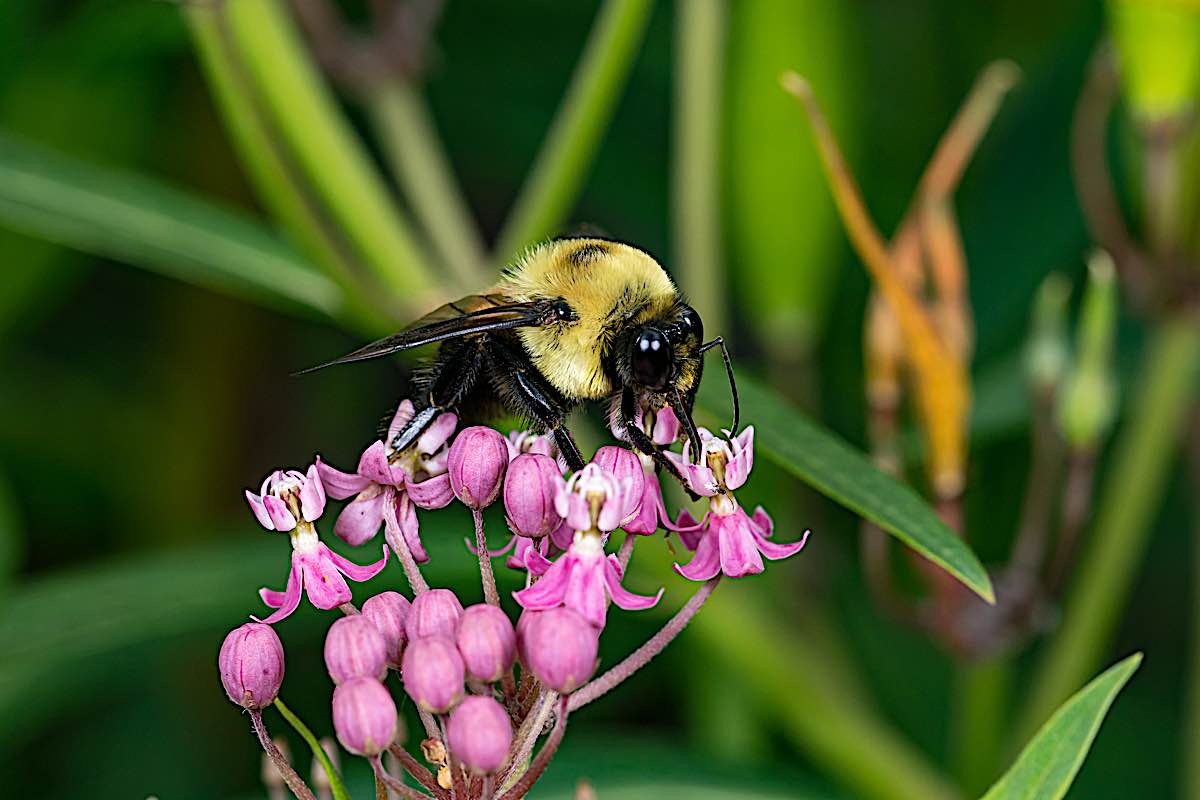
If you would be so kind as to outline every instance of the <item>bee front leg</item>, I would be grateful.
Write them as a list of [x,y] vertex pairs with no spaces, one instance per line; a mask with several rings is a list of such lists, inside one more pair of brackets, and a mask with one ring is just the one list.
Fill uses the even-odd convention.
[[653,459],[657,465],[678,482],[693,501],[701,498],[688,485],[687,481],[670,460],[636,422],[636,396],[633,390],[627,387],[622,391],[621,408],[621,416],[630,444],[639,451]]

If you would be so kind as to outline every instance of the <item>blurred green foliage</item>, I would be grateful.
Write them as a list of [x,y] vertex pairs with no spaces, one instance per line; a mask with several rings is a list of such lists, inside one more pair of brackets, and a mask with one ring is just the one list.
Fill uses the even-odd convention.
[[[0,672],[0,769],[7,797],[259,797],[257,752],[245,721],[223,699],[213,666],[220,635],[258,607],[255,587],[283,584],[287,546],[253,526],[240,494],[272,466],[302,464],[316,451],[340,466],[351,463],[405,383],[383,366],[289,379],[286,374],[357,341],[336,323],[249,302],[264,297],[242,267],[266,254],[286,273],[301,251],[325,267],[320,243],[266,236],[259,252],[225,257],[229,281],[176,282],[108,259],[140,261],[121,236],[151,226],[183,279],[208,224],[237,227],[262,211],[221,123],[178,6],[141,0],[7,0],[0,9],[0,152],[61,165],[87,160],[85,175],[103,178],[93,201],[121,204],[127,175],[154,182],[157,200],[129,217],[129,230],[88,228],[85,241],[63,234],[13,172],[4,173],[0,200],[21,229],[0,231],[0,527],[0,631],[7,646]],[[916,3],[746,0],[729,7],[724,87],[721,229],[730,296],[728,332],[742,371],[763,373],[850,442],[862,444],[861,325],[868,281],[846,246],[804,126],[774,82],[780,68],[800,69],[818,86],[882,229],[893,229],[923,162],[980,67],[996,56],[1015,59],[1025,76],[975,158],[958,196],[977,329],[976,388],[967,526],[985,558],[1005,553],[1020,503],[1027,453],[1020,356],[1035,288],[1051,270],[1081,278],[1087,244],[1067,166],[1069,122],[1091,48],[1101,33],[1102,9],[1085,2]],[[567,796],[576,777],[590,777],[605,798],[639,797],[690,778],[713,796],[845,797],[887,791],[887,774],[812,746],[818,724],[865,736],[939,792],[947,791],[931,768],[948,762],[951,661],[929,642],[885,619],[870,602],[857,565],[855,516],[796,491],[793,479],[764,460],[746,494],[774,509],[781,534],[816,530],[804,555],[740,586],[657,662],[578,718],[546,780],[545,796]],[[553,120],[600,3],[472,4],[450,0],[425,92],[434,123],[485,240],[494,243]],[[1185,649],[1178,622],[1190,590],[1188,538],[1193,498],[1174,486],[1156,515],[1149,553],[1104,659],[1138,648],[1148,655],[1085,762],[1075,790],[1080,797],[1170,796],[1175,792]],[[570,217],[646,246],[671,268],[679,247],[668,227],[674,6],[651,7],[641,46]],[[307,608],[287,622],[288,702],[315,730],[328,733],[328,682],[320,668],[320,616]],[[343,219],[362,226],[352,248],[378,275],[406,250],[402,232],[365,225],[390,213],[392,194],[372,186],[370,215],[339,205]],[[468,518],[448,511],[426,530],[438,580],[464,582],[472,565],[459,548]],[[344,98],[352,127],[325,135],[352,172],[378,165],[382,153],[355,98]],[[609,664],[662,624],[657,613],[624,616],[605,638],[601,657]],[[804,692],[778,697],[806,677],[816,704],[824,681],[862,704],[805,716]],[[709,662],[696,657],[756,631],[759,642],[787,635],[781,661],[766,647]],[[1116,342],[1117,371],[1125,375],[1143,334],[1127,324]],[[154,227],[189,200],[159,186],[179,186],[209,201],[179,211],[195,228]],[[742,706],[704,702],[720,682],[746,692]],[[83,256],[28,234],[53,236],[107,256]],[[674,578],[659,569],[634,576],[641,588]],[[348,155],[336,141],[359,133],[369,145]],[[88,204],[67,198],[76,222],[88,223]],[[320,147],[306,154],[306,169],[319,173]]]

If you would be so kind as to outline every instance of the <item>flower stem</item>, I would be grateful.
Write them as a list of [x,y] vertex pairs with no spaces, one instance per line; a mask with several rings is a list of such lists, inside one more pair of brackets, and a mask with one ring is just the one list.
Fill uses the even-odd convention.
[[501,771],[503,777],[500,783],[501,789],[516,777],[529,758],[536,742],[541,733],[558,697],[557,693],[551,690],[545,690],[532,704],[514,739],[514,743],[508,763]]
[[627,570],[638,535],[627,532],[618,553],[618,560],[623,574]]
[[624,660],[602,675],[586,684],[570,696],[569,707],[575,710],[602,696],[625,680],[659,654],[685,628],[711,595],[723,576],[719,574],[703,584],[680,610],[662,629]]
[[335,800],[350,800],[350,796],[340,774],[333,764],[329,756],[309,728],[283,702],[280,698],[276,698],[274,704],[279,712],[292,727],[304,740],[309,746],[315,758],[320,762],[326,773]]
[[301,800],[316,800],[315,795],[289,763],[286,758],[270,738],[263,721],[261,711],[257,709],[250,709],[249,713],[253,728],[264,750],[270,758],[294,795]]
[[544,772],[549,762],[561,743],[565,730],[569,710],[568,697],[563,696],[558,704],[558,715],[554,727],[545,743],[530,766],[517,782],[501,796],[499,800],[518,800],[526,795]]
[[377,781],[382,783],[406,800],[430,800],[430,796],[406,785],[386,771],[378,754],[369,759]]
[[423,786],[439,798],[448,798],[449,794],[438,785],[436,778],[431,771],[421,764],[399,744],[393,744],[389,749],[392,754],[408,773]]
[[499,607],[500,602],[494,574],[484,532],[482,513],[480,509],[472,509],[475,531],[476,545],[484,596],[486,601],[490,605]]
[[420,594],[429,590],[429,586],[422,574],[402,534],[397,530],[394,535],[391,530],[385,528],[385,537],[400,561],[409,584],[414,594]]

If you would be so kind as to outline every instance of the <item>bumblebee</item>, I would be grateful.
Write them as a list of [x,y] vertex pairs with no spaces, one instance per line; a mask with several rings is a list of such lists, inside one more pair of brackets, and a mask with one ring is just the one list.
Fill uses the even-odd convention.
[[639,409],[654,411],[669,406],[677,415],[691,441],[699,441],[691,412],[703,370],[702,354],[711,347],[721,347],[734,396],[734,429],[737,425],[737,397],[728,353],[720,337],[704,344],[702,319],[684,300],[661,265],[642,249],[616,241],[591,237],[558,239],[533,247],[489,289],[445,305],[413,323],[408,328],[313,369],[376,358],[428,344],[441,343],[432,361],[414,377],[414,415],[388,445],[397,454],[413,444],[439,413],[449,410],[468,417],[483,417],[501,410],[515,413],[552,434],[569,468],[579,470],[585,462],[565,422],[569,411],[582,402],[609,400],[632,445],[678,478],[676,470],[635,420]]

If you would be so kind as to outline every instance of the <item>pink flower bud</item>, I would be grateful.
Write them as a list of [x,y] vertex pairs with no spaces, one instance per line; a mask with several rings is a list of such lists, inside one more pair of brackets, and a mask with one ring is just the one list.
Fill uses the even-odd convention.
[[510,529],[518,535],[531,538],[540,538],[548,535],[562,525],[563,517],[555,509],[555,496],[560,485],[564,483],[556,461],[545,455],[529,453],[516,456],[510,463],[505,477],[503,493],[507,519]]
[[644,491],[645,473],[638,455],[628,448],[613,446],[604,446],[597,451],[592,462],[612,475],[622,489],[621,520],[626,521],[632,518],[639,509]]
[[599,633],[583,616],[568,607],[559,607],[545,611],[524,613],[518,626],[520,651],[523,662],[546,686],[563,694],[571,693],[589,678],[596,669]]
[[422,637],[434,635],[455,636],[459,620],[464,609],[453,592],[447,589],[431,589],[416,596],[412,603],[405,623],[407,639],[411,642]]
[[496,682],[511,667],[515,658],[516,638],[512,623],[504,612],[496,606],[485,604],[479,604],[466,608],[459,622],[457,638],[458,647],[464,663],[467,675],[473,679],[486,683]]
[[450,753],[470,770],[476,773],[485,774],[494,772],[504,765],[513,739],[513,732],[508,713],[494,698],[485,696],[471,696],[464,699],[450,714],[447,735]]
[[349,752],[362,756],[374,756],[383,752],[393,743],[397,730],[397,709],[391,696],[383,684],[371,678],[362,677],[352,679],[336,687],[333,694],[332,707],[333,723],[338,740]]
[[382,679],[387,673],[387,644],[381,632],[364,615],[339,618],[332,624],[325,639],[324,656],[328,671],[335,684],[340,684],[354,678],[363,677]]
[[284,651],[279,637],[269,625],[258,623],[246,623],[235,629],[226,636],[219,653],[219,669],[222,682],[229,699],[236,704],[247,709],[260,709],[271,704],[278,694],[284,675]]
[[451,486],[458,499],[473,509],[486,507],[496,500],[500,492],[505,469],[509,461],[507,441],[498,431],[482,426],[474,426],[461,430],[450,447],[448,464]]
[[401,676],[406,692],[421,708],[431,713],[440,714],[448,711],[463,697],[465,677],[463,662],[454,640],[447,636],[428,636],[410,641],[403,656]]
[[385,591],[366,600],[362,608],[362,615],[371,622],[382,635],[387,648],[387,667],[399,668],[403,650],[407,637],[405,627],[411,604],[403,595],[393,591]]

